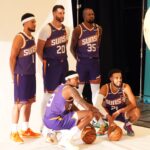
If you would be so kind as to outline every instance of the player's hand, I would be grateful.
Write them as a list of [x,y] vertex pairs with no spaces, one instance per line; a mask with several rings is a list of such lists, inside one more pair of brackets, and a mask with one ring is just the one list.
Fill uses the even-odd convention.
[[94,118],[95,117],[97,121],[101,118],[103,118],[103,115],[99,112],[95,112],[94,114]]
[[115,120],[116,117],[120,115],[121,112],[118,110],[112,114],[112,118]]
[[109,123],[109,125],[114,124],[114,120],[113,117],[108,114],[107,115],[107,119]]

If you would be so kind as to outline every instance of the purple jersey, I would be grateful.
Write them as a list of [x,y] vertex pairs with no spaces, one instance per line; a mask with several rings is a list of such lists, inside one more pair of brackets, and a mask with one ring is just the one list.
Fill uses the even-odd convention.
[[91,30],[86,27],[84,23],[83,23],[79,25],[81,29],[81,34],[78,41],[77,52],[77,57],[80,58],[91,58],[89,57],[94,58],[92,57],[97,58],[99,57],[99,30],[98,25],[94,24],[93,28]]
[[67,35],[66,30],[64,25],[63,24],[61,29],[59,29],[55,28],[52,24],[49,23],[49,25],[51,28],[51,34],[50,36],[47,40],[45,44],[43,55],[43,58],[46,59],[62,59],[67,58],[66,49],[66,45],[68,40],[67,39]]
[[48,103],[47,102],[47,106],[44,118],[46,118],[50,119],[55,118],[59,116],[59,117],[63,117],[63,115],[64,115],[68,112],[69,112],[72,106],[73,100],[69,100],[69,102],[63,98],[62,93],[62,91],[65,85],[63,84],[62,84],[58,86],[52,95]]
[[24,47],[20,49],[19,55],[18,55],[15,68],[15,74],[24,74],[26,75],[31,74],[35,74],[35,54],[36,50],[35,41],[33,37],[31,39],[27,37],[24,33],[20,32],[19,34],[21,34],[24,39],[25,43]]
[[121,88],[119,88],[119,90],[117,92],[113,93],[111,89],[111,84],[109,84],[111,83],[107,84],[108,92],[105,98],[105,106],[106,108],[109,112],[111,114],[121,108],[125,107],[126,105],[126,98],[123,88],[124,85],[123,84]]

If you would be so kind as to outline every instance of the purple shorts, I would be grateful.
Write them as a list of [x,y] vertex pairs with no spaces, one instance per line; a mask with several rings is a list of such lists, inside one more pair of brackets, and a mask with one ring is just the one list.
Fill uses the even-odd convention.
[[[125,122],[125,115],[126,114],[122,113],[121,114],[117,116],[115,120],[122,121],[120,122]],[[109,111],[109,114],[111,115],[116,111]]]
[[74,113],[74,111],[70,111],[72,112],[69,112],[62,116],[58,116],[58,115],[56,116],[52,116],[54,117],[48,118],[44,117],[44,123],[46,127],[50,129],[57,130],[70,129],[75,126],[77,122],[76,119],[72,118],[72,117]]
[[35,75],[26,75],[14,74],[14,97],[15,103],[24,103],[33,102],[35,101],[36,87],[36,80]]
[[97,77],[100,77],[100,70],[99,59],[95,58],[81,58],[83,59],[78,59],[76,69],[79,75],[80,82],[89,82],[91,80],[96,80]]
[[60,84],[65,82],[65,76],[68,70],[68,63],[67,59],[63,60],[58,60],[53,59],[46,61],[47,60],[42,61],[44,62],[43,65],[43,77],[44,87],[44,91],[53,92],[58,85],[60,85]]

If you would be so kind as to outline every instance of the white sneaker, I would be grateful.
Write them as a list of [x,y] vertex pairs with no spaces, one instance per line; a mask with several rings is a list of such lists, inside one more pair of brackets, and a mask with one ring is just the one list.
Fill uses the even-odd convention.
[[57,144],[58,143],[57,134],[58,133],[48,133],[46,137],[46,142],[53,144]]
[[75,146],[72,144],[71,143],[71,142],[64,139],[60,140],[60,142],[58,143],[61,147],[62,146],[67,150],[79,150],[79,147]]
[[45,126],[43,126],[42,130],[41,128],[41,133],[43,137],[46,137],[47,135],[51,130],[49,129]]

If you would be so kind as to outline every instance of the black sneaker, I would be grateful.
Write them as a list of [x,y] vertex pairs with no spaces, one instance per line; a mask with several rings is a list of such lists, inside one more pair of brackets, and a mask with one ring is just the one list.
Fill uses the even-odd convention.
[[132,131],[132,126],[130,125],[127,126],[125,123],[124,128],[127,132],[127,135],[130,136],[134,136],[135,135],[133,129]]

